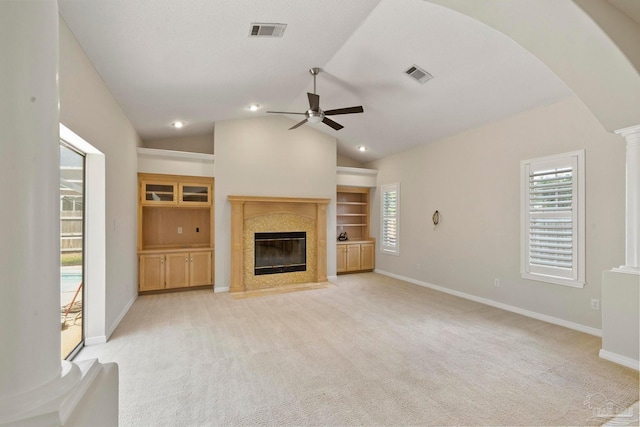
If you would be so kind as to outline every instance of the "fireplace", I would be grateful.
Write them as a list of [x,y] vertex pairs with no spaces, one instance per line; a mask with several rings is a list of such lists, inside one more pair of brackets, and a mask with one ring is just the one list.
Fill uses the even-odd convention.
[[275,274],[291,272],[306,271],[306,232],[256,232],[254,235],[254,250],[255,254],[254,271],[255,275]]
[[[327,209],[330,199],[323,199],[228,195],[231,206],[231,253],[230,292],[256,291],[298,285],[327,282],[326,270],[327,260]],[[288,272],[284,274],[257,274],[256,263],[256,233],[296,233],[305,232],[305,251],[298,248],[298,252],[305,255],[305,270]],[[279,261],[265,261],[267,267],[297,264],[303,264],[299,260]],[[299,241],[286,244],[299,245]]]

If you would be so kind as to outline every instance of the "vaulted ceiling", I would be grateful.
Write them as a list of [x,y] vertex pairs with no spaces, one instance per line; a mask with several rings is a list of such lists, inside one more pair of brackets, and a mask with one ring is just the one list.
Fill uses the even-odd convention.
[[[267,110],[304,112],[308,107],[307,92],[313,92],[313,80],[308,70],[314,66],[322,69],[316,80],[322,110],[362,104],[365,113],[331,117],[346,127],[338,132],[321,123],[308,125],[338,138],[338,153],[364,163],[385,156],[570,96],[572,92],[538,59],[501,33],[462,14],[424,0],[92,0],[58,0],[62,16],[143,140],[212,133],[216,121],[263,116]],[[283,37],[249,37],[251,23],[287,23]],[[417,64],[435,77],[422,85],[406,75],[404,71]],[[169,124],[180,119],[188,124],[178,131]],[[261,106],[255,113],[247,109],[252,102]],[[355,150],[360,144],[368,148],[365,153]],[[294,115],[292,124],[303,116]]]

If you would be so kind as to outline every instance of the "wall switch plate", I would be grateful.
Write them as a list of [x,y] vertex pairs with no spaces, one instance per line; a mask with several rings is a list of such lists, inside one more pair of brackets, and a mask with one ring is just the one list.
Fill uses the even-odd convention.
[[496,287],[500,287],[500,279],[495,278],[497,279],[494,280],[494,286]]
[[182,234],[182,227],[178,227],[178,234]]
[[600,308],[600,301],[597,299],[591,299],[591,308],[595,310],[599,310]]

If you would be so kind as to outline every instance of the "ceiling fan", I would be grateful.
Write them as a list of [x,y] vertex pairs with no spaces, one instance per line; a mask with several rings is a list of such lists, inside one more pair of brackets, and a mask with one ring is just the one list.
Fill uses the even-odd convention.
[[321,71],[320,68],[314,67],[309,70],[309,71],[313,77],[314,85],[314,93],[307,93],[309,101],[309,108],[305,113],[295,112],[289,112],[267,111],[267,113],[286,114],[293,114],[306,115],[305,119],[291,127],[289,130],[295,129],[308,122],[313,123],[317,123],[322,122],[335,130],[339,130],[345,127],[327,117],[327,116],[358,113],[363,113],[364,111],[362,106],[351,107],[334,109],[325,111],[321,110],[319,106],[319,95],[316,94],[316,76]]

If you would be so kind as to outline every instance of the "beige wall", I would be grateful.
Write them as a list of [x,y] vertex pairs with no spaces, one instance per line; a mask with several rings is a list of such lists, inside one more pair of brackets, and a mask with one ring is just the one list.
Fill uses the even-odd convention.
[[[308,127],[301,127],[294,132],[287,130],[294,122],[284,116],[273,116],[251,119],[216,122],[215,135],[216,147],[215,170],[215,216],[216,220],[215,241],[215,287],[220,288],[228,287],[230,282],[230,205],[227,199],[228,195],[327,198],[332,199],[328,211],[328,236],[333,236],[335,227],[336,165],[336,139]],[[335,275],[335,245],[328,244],[327,275]]]
[[[494,123],[366,165],[378,170],[378,185],[401,182],[401,229],[400,257],[377,253],[376,268],[388,272],[597,329],[601,329],[601,313],[590,308],[590,298],[601,299],[601,276],[603,271],[624,263],[625,145],[621,137],[607,133],[578,98],[571,98],[550,106],[528,111],[505,120]],[[519,169],[521,160],[570,151],[586,149],[586,287],[580,289],[521,279],[519,274],[520,260],[520,210]],[[372,208],[372,234],[379,235],[379,198],[377,193]],[[430,218],[434,210],[439,210],[442,220],[435,231]],[[500,279],[500,287],[494,287],[495,278]]]
[[152,140],[145,140],[142,145],[146,148],[169,150],[200,153],[209,154],[214,154],[213,134],[206,134],[208,135],[190,136],[179,136],[171,138]]
[[106,216],[106,307],[105,322],[108,334],[113,328],[137,293],[137,260],[136,247],[137,225],[137,160],[136,149],[140,141],[133,127],[98,74],[64,21],[60,18],[60,62],[59,66],[60,102],[60,121],[105,155],[106,173],[106,198],[105,202]]
[[363,163],[361,163],[348,157],[341,155],[337,154],[337,166],[342,167],[359,167],[359,168],[363,167]]

